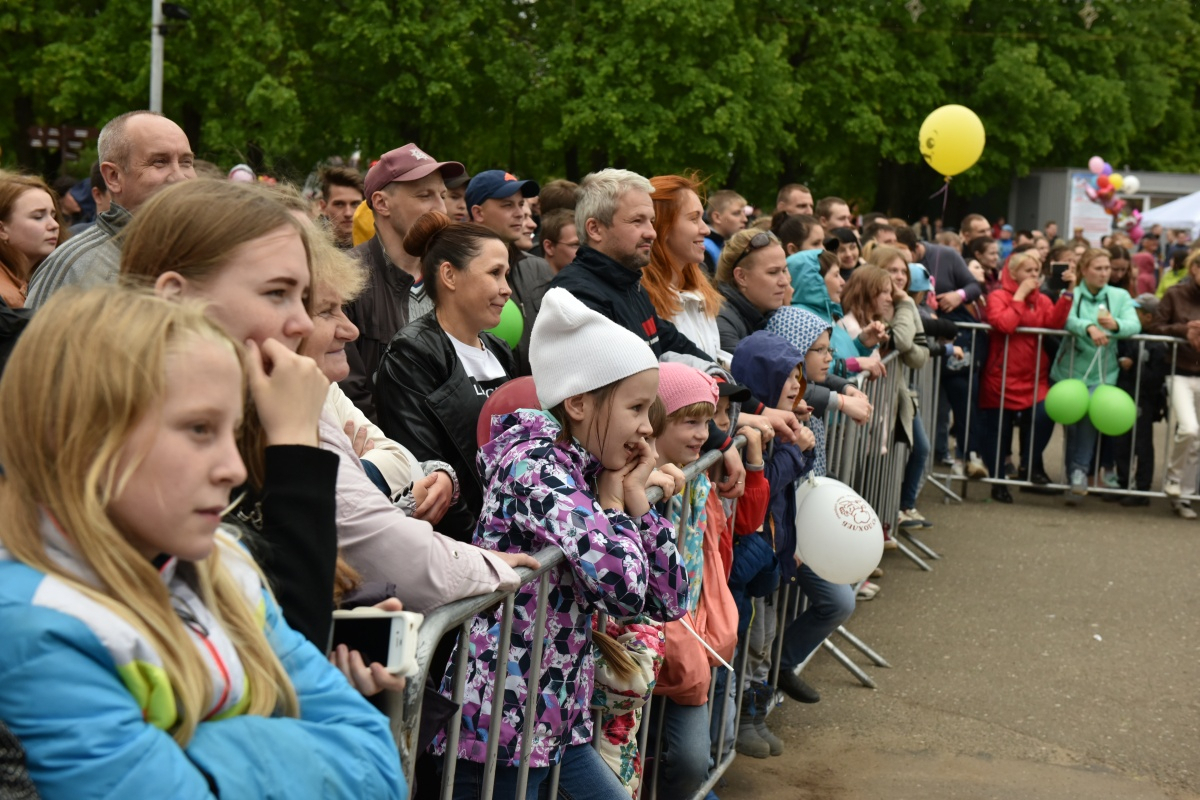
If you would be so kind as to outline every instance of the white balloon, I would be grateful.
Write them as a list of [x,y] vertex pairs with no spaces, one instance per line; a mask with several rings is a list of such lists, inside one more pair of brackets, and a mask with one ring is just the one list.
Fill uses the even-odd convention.
[[1140,189],[1140,180],[1135,176],[1131,175],[1127,175],[1124,179],[1122,190],[1123,193],[1129,195],[1137,194]]
[[883,551],[883,529],[877,514],[865,500],[844,483],[829,480],[810,487],[804,495],[798,514],[796,555],[821,578],[834,584],[851,584],[867,578],[880,562]]

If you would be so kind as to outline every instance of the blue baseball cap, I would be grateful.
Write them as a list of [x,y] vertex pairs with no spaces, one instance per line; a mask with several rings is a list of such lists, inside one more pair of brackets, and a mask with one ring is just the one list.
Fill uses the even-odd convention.
[[913,292],[929,291],[932,287],[927,269],[921,263],[911,263],[908,265],[910,276],[910,283],[908,291]]
[[469,209],[490,199],[506,198],[519,191],[526,198],[537,196],[541,189],[534,180],[518,180],[513,174],[500,170],[486,170],[475,175],[469,182],[465,195],[465,200]]

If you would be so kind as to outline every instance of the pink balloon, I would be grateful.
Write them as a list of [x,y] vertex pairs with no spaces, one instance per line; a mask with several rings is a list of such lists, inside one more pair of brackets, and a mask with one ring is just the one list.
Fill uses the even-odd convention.
[[1144,231],[1140,224],[1137,224],[1128,232],[1130,237],[1135,244],[1139,244],[1144,236]]
[[1086,186],[1085,191],[1089,199],[1094,202],[1099,202],[1099,196],[1097,192],[1094,188],[1090,186]]
[[1098,156],[1092,156],[1088,162],[1088,169],[1094,174],[1098,175],[1102,173],[1105,165],[1105,160]]
[[1114,216],[1124,209],[1126,202],[1122,199],[1115,199],[1112,204],[1112,208]]

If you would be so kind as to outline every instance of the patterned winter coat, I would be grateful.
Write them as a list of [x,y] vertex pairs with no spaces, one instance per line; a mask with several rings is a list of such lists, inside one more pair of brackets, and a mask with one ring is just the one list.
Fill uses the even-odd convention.
[[[529,763],[532,768],[557,764],[564,746],[590,743],[593,725],[589,704],[593,688],[594,666],[591,644],[591,613],[598,608],[623,619],[642,613],[663,622],[683,617],[688,592],[687,577],[677,555],[674,529],[652,509],[638,519],[601,508],[592,485],[602,465],[577,442],[556,443],[560,425],[547,412],[521,410],[494,420],[491,441],[479,452],[478,465],[486,487],[484,505],[473,543],[481,547],[504,552],[535,552],[547,547],[559,547],[567,558],[563,566],[550,574],[547,626],[536,706],[537,726]],[[458,758],[484,763],[497,659],[500,610],[472,621]],[[514,767],[519,764],[533,626],[536,614],[537,582],[530,582],[517,591],[508,660],[497,764]],[[452,696],[453,658],[440,690],[446,697]],[[446,737],[443,731],[430,747],[435,754],[445,753]]]

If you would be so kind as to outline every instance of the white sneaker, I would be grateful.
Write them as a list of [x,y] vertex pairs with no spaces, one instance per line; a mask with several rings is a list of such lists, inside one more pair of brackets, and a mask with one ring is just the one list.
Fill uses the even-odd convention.
[[960,459],[955,459],[951,469],[951,475],[955,478],[964,478],[964,468],[963,463]]
[[1182,494],[1182,487],[1180,481],[1167,479],[1164,484],[1163,490],[1167,497],[1174,498],[1179,498]]
[[1072,494],[1079,496],[1085,496],[1088,492],[1088,481],[1086,473],[1082,470],[1077,469],[1072,472],[1071,477],[1070,490]]
[[1197,512],[1193,510],[1190,504],[1180,503],[1174,505],[1174,510],[1177,515],[1183,519],[1188,520],[1195,520],[1198,516]]
[[989,477],[989,471],[976,453],[971,452],[969,458],[966,469],[968,477],[975,479],[981,479]]
[[898,527],[907,529],[910,528],[918,528],[925,527],[925,519],[916,508],[906,510],[902,509],[899,511],[898,522]]

